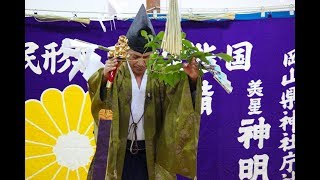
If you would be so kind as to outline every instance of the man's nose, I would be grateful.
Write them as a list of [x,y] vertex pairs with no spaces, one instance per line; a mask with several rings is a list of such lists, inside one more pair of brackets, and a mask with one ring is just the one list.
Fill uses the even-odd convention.
[[143,66],[146,64],[144,60],[142,58],[140,59],[139,59],[137,63],[138,65]]

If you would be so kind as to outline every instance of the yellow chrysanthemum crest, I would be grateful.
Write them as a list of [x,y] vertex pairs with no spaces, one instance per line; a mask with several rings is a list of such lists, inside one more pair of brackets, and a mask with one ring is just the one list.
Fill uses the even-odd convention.
[[46,89],[42,94],[40,100],[30,99],[25,102],[25,178],[28,179],[37,179],[41,180],[46,179],[86,179],[89,166],[95,150],[95,144],[93,132],[93,118],[91,114],[91,103],[89,94],[83,90],[79,85],[68,85],[63,91],[53,88]]

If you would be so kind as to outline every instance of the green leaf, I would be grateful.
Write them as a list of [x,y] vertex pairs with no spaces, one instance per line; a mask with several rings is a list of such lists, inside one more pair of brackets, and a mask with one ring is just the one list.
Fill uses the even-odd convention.
[[153,35],[149,34],[148,36],[151,42],[152,40],[153,42],[154,36]]
[[162,40],[164,35],[164,31],[160,31],[156,36],[159,40]]
[[156,62],[157,64],[161,64],[166,65],[170,62],[168,60],[164,60],[163,57],[159,57],[157,61]]
[[152,41],[150,41],[146,44],[145,45],[144,47],[146,47],[144,48],[151,47],[155,46],[155,43]]
[[194,57],[198,58],[203,61],[207,63],[208,63],[208,59],[207,61],[206,56],[204,52],[198,51],[199,52],[195,52],[191,54],[188,60],[189,60],[190,63],[191,58]]
[[185,39],[182,39],[182,42],[183,46],[187,47],[184,49],[186,49],[189,50],[187,49],[195,51],[199,51],[197,47],[194,47],[190,41]]
[[158,73],[158,77],[160,81],[166,81],[166,78],[165,80],[166,76],[166,75]]
[[192,48],[193,47],[191,42],[185,39],[183,39],[182,42],[183,45],[189,48]]
[[165,82],[166,83],[170,85],[171,86],[175,85],[174,84],[174,80],[172,74],[167,74],[167,75],[163,77],[163,79]]
[[204,58],[205,54],[203,52],[199,51],[195,52],[190,55],[191,57],[189,58],[195,57],[199,58],[203,56]]
[[149,71],[150,71],[155,60],[156,59],[150,58],[147,62],[147,67]]
[[180,77],[183,81],[184,80],[189,76],[183,71],[181,71],[180,73]]
[[155,79],[159,79],[159,74],[157,73],[152,73],[154,72],[150,73],[150,78]]
[[199,74],[201,76],[204,74],[202,69],[200,69]]
[[179,64],[171,65],[167,66],[164,71],[166,73],[168,73],[180,71],[180,70],[182,67],[182,63],[177,63]]
[[180,72],[176,72],[172,74],[174,84],[176,84],[176,82],[180,81],[181,77],[181,73]]
[[186,33],[182,32],[181,33],[181,38],[184,39],[186,38]]
[[200,60],[208,64],[210,64],[210,63],[205,56],[201,56],[197,58],[201,59]]
[[148,35],[146,31],[145,30],[141,30],[140,34],[141,32],[141,36],[142,36],[149,41]]
[[181,53],[180,55],[180,59],[184,60],[190,57],[186,54],[185,53]]
[[219,57],[228,62],[230,62],[234,60],[233,57],[225,53],[217,53],[219,54],[215,54],[213,55]]
[[209,52],[205,52],[204,55],[207,56],[212,56],[214,55]]
[[164,82],[169,85],[173,87],[176,83],[180,81],[181,77],[181,74],[183,73],[177,72],[175,73],[167,74],[167,75],[163,77]]
[[153,53],[151,54],[149,59],[155,59],[159,57],[159,55],[155,53]]

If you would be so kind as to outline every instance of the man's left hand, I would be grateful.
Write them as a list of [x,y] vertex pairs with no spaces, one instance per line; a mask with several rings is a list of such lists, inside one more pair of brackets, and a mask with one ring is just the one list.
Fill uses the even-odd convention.
[[185,63],[183,64],[183,68],[187,75],[189,76],[192,81],[196,81],[199,75],[199,71],[198,64],[195,60],[197,58],[193,57],[190,63]]

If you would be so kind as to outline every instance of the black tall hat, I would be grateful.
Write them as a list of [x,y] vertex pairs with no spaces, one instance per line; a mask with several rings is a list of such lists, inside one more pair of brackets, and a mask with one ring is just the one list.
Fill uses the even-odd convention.
[[143,4],[142,4],[139,10],[130,27],[126,35],[126,36],[128,39],[128,44],[131,49],[140,53],[149,52],[153,49],[149,48],[146,49],[144,46],[148,43],[147,42],[147,40],[142,36],[141,35],[141,30],[144,30],[149,34],[155,35],[155,33],[152,25],[150,20],[147,15],[146,10]]

